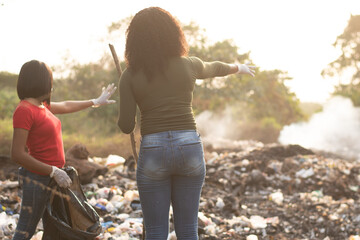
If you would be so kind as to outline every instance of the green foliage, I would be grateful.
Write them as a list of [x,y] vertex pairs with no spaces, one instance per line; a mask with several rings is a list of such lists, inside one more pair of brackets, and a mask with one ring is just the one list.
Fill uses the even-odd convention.
[[18,75],[6,72],[0,72],[0,119],[11,118],[14,110],[19,101],[16,90],[16,84]]
[[5,119],[0,119],[0,155],[10,155],[10,149],[11,147],[13,130],[12,125],[12,118],[3,118]]
[[19,99],[16,92],[11,90],[4,89],[0,91],[0,107],[1,105],[0,112],[0,119],[11,118],[14,110],[19,102]]
[[338,36],[333,46],[341,49],[342,53],[336,60],[329,64],[330,68],[326,69],[323,73],[328,75],[341,74],[345,70],[349,68],[354,70],[353,76],[351,80],[352,82],[360,80],[360,66],[359,62],[360,56],[360,15],[352,15],[349,20],[347,26],[342,34]]
[[300,108],[302,113],[304,114],[305,118],[305,120],[307,120],[314,114],[322,111],[323,109],[322,105],[318,103],[306,102],[301,102],[299,105]]
[[[209,110],[215,112],[220,112],[228,106],[239,109],[232,112],[233,118],[238,120],[238,126],[232,126],[236,128],[246,129],[236,138],[253,139],[268,142],[276,141],[282,126],[298,121],[306,119],[299,106],[299,101],[294,93],[293,94],[283,82],[291,80],[286,73],[279,70],[263,71],[257,69],[255,78],[245,75],[231,75],[224,78],[208,79],[203,81],[195,87],[193,104],[194,113],[197,114],[205,110]],[[190,35],[191,41],[200,40],[200,44],[190,46],[190,50],[189,55],[197,56],[206,61],[213,61],[218,60],[230,63],[238,62],[242,63],[247,62],[252,62],[249,53],[238,54],[238,47],[230,40],[226,40],[209,45],[206,44],[206,38],[199,27],[193,24],[185,26],[185,34]]]
[[257,120],[245,122],[239,125],[242,131],[240,133],[239,138],[244,139],[250,139],[260,141],[264,143],[269,143],[276,142],[280,134],[281,129],[282,127],[281,125],[277,123],[276,119],[269,117],[268,118],[264,118],[260,120]]
[[253,114],[251,115],[256,119],[261,119],[270,117],[275,119],[281,126],[289,124],[303,119],[303,115],[299,107],[299,100],[297,99],[295,94],[290,92],[288,88],[284,84],[284,80],[289,80],[289,78],[280,71],[276,70],[271,71],[267,71],[259,72],[256,77],[252,82],[253,86],[253,91],[249,98],[249,103]]
[[[236,122],[232,128],[241,129],[240,133],[233,137],[237,139],[253,139],[268,142],[276,141],[282,126],[304,119],[299,106],[299,102],[295,95],[284,85],[284,81],[291,79],[283,72],[278,70],[261,71],[258,67],[255,78],[241,75],[232,75],[228,77],[203,80],[195,86],[193,105],[195,115],[205,110],[210,110],[214,112],[221,112],[231,105],[231,113]],[[116,100],[117,104],[88,109],[77,113],[58,115],[62,123],[63,135],[65,150],[77,143],[85,144],[93,156],[106,156],[111,153],[121,155],[125,157],[131,155],[129,136],[120,133],[117,124],[119,96],[116,92],[112,98]],[[52,96],[52,101],[91,99],[97,97],[101,92],[101,87],[113,83],[118,84],[118,76],[110,53],[103,56],[98,62],[83,64],[74,63],[66,64],[68,75],[54,79],[54,92]],[[212,61],[219,60],[229,63],[251,61],[249,53],[238,53],[239,49],[232,40],[224,40],[213,44],[209,44],[204,30],[194,23],[183,26],[189,44],[189,55],[199,57],[205,61]],[[0,121],[1,125],[0,136],[2,143],[0,153],[9,152],[12,133],[12,113],[18,101],[15,89],[17,75],[0,73],[0,83],[7,88],[0,88],[0,104],[5,107],[0,109]],[[109,34],[113,37],[124,30],[124,24],[130,19],[126,19],[113,24],[109,28]],[[125,68],[125,63],[121,62],[123,69]]]
[[97,111],[109,112],[113,115],[116,111],[116,105],[111,105],[103,106],[100,108],[90,108],[82,111],[69,114],[57,115],[57,117],[61,120],[63,132],[70,134],[77,134],[79,135],[83,134],[90,137],[95,136],[106,136],[110,135],[114,133],[119,133],[120,131],[117,126],[117,119],[110,118],[106,115],[102,116],[97,114],[92,114]]
[[[103,136],[98,134],[91,136],[89,136],[83,133],[82,134],[70,133],[63,133],[64,148],[66,152],[71,146],[80,143],[86,146],[91,156],[102,157],[106,157],[110,154],[114,154],[119,155],[125,158],[132,156],[132,152],[130,140],[129,136],[124,134],[118,134],[120,133]],[[136,139],[140,139],[139,133],[136,134]]]
[[61,98],[58,100],[69,99],[85,99],[94,98],[101,94],[102,87],[106,86],[110,83],[116,83],[118,78],[116,74],[115,70],[108,70],[107,68],[109,64],[108,60],[104,58],[95,63],[90,63],[82,65],[78,64],[71,67],[71,72],[67,78],[54,80],[54,85],[55,91],[52,96],[56,101],[59,96]]
[[351,99],[355,107],[356,106],[360,106],[360,83],[356,84],[352,84],[346,85],[341,84],[335,87],[334,95],[338,95],[346,97]]
[[352,15],[349,20],[347,26],[342,34],[338,36],[333,46],[341,49],[342,53],[337,59],[329,64],[328,68],[323,70],[322,74],[324,75],[333,76],[337,75],[341,76],[343,73],[347,73],[351,72],[352,76],[348,85],[340,84],[337,86],[333,94],[334,95],[339,95],[349,97],[353,102],[355,106],[360,106],[360,39],[360,15]]
[[9,89],[16,89],[17,77],[19,76],[16,74],[14,74],[6,72],[0,72],[0,89],[8,88]]
[[293,92],[292,94],[283,82],[289,79],[283,72],[276,70],[271,71],[258,71],[255,78],[245,76],[233,75],[224,79],[222,87],[216,88],[209,88],[205,90],[206,86],[202,85],[196,87],[194,95],[194,112],[199,113],[205,110],[210,110],[214,112],[220,112],[228,106],[232,106],[238,110],[233,111],[232,118],[238,120],[238,126],[231,126],[236,128],[245,129],[237,136],[232,136],[233,138],[242,139],[252,139],[267,142],[272,142],[276,141],[283,126],[302,120],[306,119],[306,115],[303,114],[299,105],[299,101]]

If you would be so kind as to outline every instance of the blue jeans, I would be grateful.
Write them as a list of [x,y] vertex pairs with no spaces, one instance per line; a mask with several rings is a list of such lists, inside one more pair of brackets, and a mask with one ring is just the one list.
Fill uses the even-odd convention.
[[20,214],[18,222],[13,239],[14,240],[18,240],[31,239],[36,229],[38,223],[42,217],[48,200],[49,192],[43,187],[48,185],[50,181],[50,176],[44,176],[33,173],[21,167],[19,170],[19,182],[22,189],[22,198]]
[[137,182],[143,214],[146,232],[146,239],[158,239],[167,240],[169,229],[169,213],[170,203],[172,204],[175,230],[178,240],[189,239],[193,240],[198,238],[198,212],[200,196],[205,177],[205,166],[202,142],[198,133],[194,130],[182,130],[178,131],[168,131],[145,135],[142,137],[137,168]]

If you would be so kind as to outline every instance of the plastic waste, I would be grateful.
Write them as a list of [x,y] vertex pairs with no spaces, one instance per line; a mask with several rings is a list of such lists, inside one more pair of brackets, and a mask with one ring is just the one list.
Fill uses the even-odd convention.
[[135,211],[137,210],[141,210],[142,209],[141,206],[140,200],[136,199],[134,199],[130,204],[131,208]]
[[360,240],[360,236],[358,235],[351,235],[349,239],[350,240]]
[[96,203],[95,206],[96,207],[103,211],[107,211],[106,207],[103,205],[99,203]]
[[[53,179],[50,183],[49,186],[53,188],[58,192],[63,194],[62,196],[56,195],[54,191],[51,192],[50,199],[47,205],[43,218],[44,231],[43,238],[45,240],[92,240],[101,233],[100,217],[90,204],[88,203],[80,184],[79,178],[74,167],[67,167],[65,170],[73,182],[70,188],[60,188]],[[68,199],[67,199],[63,196],[68,196]]]
[[109,168],[113,168],[119,166],[119,165],[123,165],[125,163],[125,159],[123,157],[116,155],[109,155],[106,160],[106,166]]
[[251,228],[256,229],[266,228],[267,224],[265,219],[263,217],[256,215],[252,216],[251,215],[250,220]]
[[11,234],[15,228],[16,227],[16,223],[15,219],[10,216],[7,215],[6,212],[1,212],[0,215],[0,237],[3,237]]
[[101,223],[101,226],[106,229],[113,225],[113,222],[112,221],[109,221]]
[[124,196],[125,200],[131,203],[135,198],[139,198],[139,194],[138,191],[133,190],[129,190],[125,192]]
[[4,206],[0,204],[0,211],[4,211],[9,215],[13,215],[13,211],[11,209],[7,208]]
[[252,235],[248,235],[246,238],[246,240],[258,240],[258,237],[256,235],[250,234]]
[[108,202],[105,207],[106,211],[112,213],[113,213],[117,210],[116,209],[112,203],[110,202]]
[[212,224],[213,224],[212,220],[209,218],[205,216],[203,212],[198,212],[198,217],[205,225],[206,226]]
[[314,175],[314,171],[312,167],[308,169],[302,169],[297,172],[296,173],[296,177],[306,178],[310,177]]
[[223,199],[219,198],[217,198],[216,207],[219,207],[217,208],[222,209],[225,205],[223,201]]
[[275,192],[271,194],[270,195],[269,197],[271,201],[273,201],[278,205],[282,205],[284,198],[283,193],[280,191],[276,191],[278,192]]

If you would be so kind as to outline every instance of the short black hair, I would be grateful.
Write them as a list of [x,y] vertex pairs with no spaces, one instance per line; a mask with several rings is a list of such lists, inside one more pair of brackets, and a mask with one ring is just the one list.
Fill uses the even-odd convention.
[[32,60],[25,63],[21,68],[18,79],[17,84],[17,93],[20,100],[27,98],[37,98],[49,94],[49,98],[44,100],[50,105],[50,95],[53,81],[53,77],[51,69],[43,62],[36,60]]

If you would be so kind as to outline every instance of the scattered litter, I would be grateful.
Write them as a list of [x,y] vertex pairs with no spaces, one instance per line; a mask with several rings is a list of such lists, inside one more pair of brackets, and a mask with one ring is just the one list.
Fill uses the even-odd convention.
[[[225,146],[224,139],[220,147],[209,146],[209,141],[204,143],[207,173],[201,196],[198,215],[200,240],[241,239],[251,240],[266,239],[314,239],[331,240],[335,239],[360,240],[360,200],[360,162],[341,158],[333,154],[317,153],[297,145],[286,146],[274,144],[266,145],[252,141],[233,142],[231,146]],[[110,155],[106,158],[91,157],[91,161],[106,167],[110,170],[102,175],[94,177],[90,183],[82,185],[88,201],[101,216],[102,232],[96,240],[130,240],[141,239],[143,232],[143,221],[139,196],[136,185],[134,170],[129,168],[125,159],[116,155]],[[13,179],[0,179],[1,196],[0,201],[0,239],[9,240],[14,232],[18,219],[21,199],[18,195],[18,183]],[[171,212],[168,240],[177,240],[174,230],[173,217]],[[39,228],[31,240],[41,239],[43,229]]]

